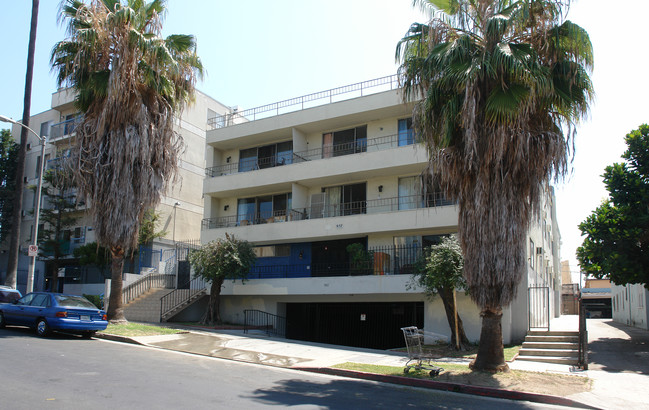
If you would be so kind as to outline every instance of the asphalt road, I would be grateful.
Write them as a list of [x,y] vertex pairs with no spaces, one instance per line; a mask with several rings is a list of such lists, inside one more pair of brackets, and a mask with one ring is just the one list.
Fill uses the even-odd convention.
[[215,409],[248,409],[269,407],[307,409],[424,408],[469,409],[548,408],[548,406],[406,387],[302,372],[167,351],[95,339],[85,340],[77,336],[56,334],[46,339],[38,338],[31,330],[10,327],[0,331],[0,408],[5,409]]

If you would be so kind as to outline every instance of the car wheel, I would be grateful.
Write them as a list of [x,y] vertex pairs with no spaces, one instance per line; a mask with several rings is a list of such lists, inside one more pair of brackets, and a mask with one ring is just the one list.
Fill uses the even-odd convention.
[[82,338],[86,339],[90,339],[91,337],[95,335],[96,331],[86,331],[82,333]]
[[0,313],[0,329],[5,328],[6,324],[3,313],[1,311]]
[[37,334],[42,337],[47,337],[50,333],[50,328],[46,320],[44,319],[40,319],[37,321],[36,330]]

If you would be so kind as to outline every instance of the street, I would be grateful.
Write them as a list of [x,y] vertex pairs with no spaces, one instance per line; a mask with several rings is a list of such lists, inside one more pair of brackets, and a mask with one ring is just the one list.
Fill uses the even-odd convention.
[[10,327],[0,331],[0,407],[7,409],[61,409],[82,408],[105,409],[179,409],[216,408],[243,409],[275,407],[351,409],[370,408],[498,408],[548,408],[547,405],[501,400],[422,389],[398,387],[394,385],[307,373],[291,370],[211,358],[95,339],[85,340],[77,336],[56,334],[46,339],[39,338],[29,329]]

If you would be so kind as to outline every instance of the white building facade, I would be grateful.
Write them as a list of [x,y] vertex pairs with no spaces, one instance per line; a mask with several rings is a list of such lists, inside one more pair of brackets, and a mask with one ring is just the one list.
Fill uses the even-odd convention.
[[[181,115],[175,119],[175,130],[182,137],[185,147],[179,166],[179,183],[169,189],[155,209],[160,215],[159,230],[167,233],[153,244],[157,256],[163,255],[160,249],[173,246],[173,240],[195,240],[199,237],[203,210],[202,186],[205,166],[205,138],[208,118],[227,112],[227,108],[212,98],[197,91],[193,103],[185,107]],[[80,115],[74,106],[74,94],[68,89],[62,89],[52,94],[51,109],[30,117],[30,127],[47,139],[44,159],[46,169],[56,167],[61,159],[69,155],[72,142],[75,136],[75,127]],[[92,274],[76,268],[73,253],[75,248],[95,241],[91,219],[87,212],[87,206],[80,203],[75,212],[77,220],[73,226],[65,227],[61,240],[67,255],[63,264],[69,266],[60,280],[66,292],[80,294],[104,294],[104,275]],[[30,133],[25,168],[25,184],[21,230],[21,239],[17,283],[18,289],[25,291],[28,262],[27,247],[31,242],[36,198],[35,191],[28,186],[37,186],[41,158],[40,141]],[[45,278],[47,255],[37,260],[34,290],[43,290],[48,288]],[[0,258],[0,283],[4,283],[8,244],[4,243],[1,247],[3,251]],[[13,125],[12,134],[15,141],[20,141],[21,126]],[[49,205],[44,197],[41,209],[46,209]],[[52,272],[47,272],[47,276],[51,276]]]
[[644,284],[630,284],[622,286],[611,283],[612,311],[613,320],[616,322],[644,329],[649,329],[649,312],[647,309],[647,303],[649,300],[649,291],[645,288]]
[[[203,190],[205,202],[201,239],[203,244],[229,234],[255,243],[258,259],[246,283],[226,281],[221,298],[222,320],[242,324],[244,309],[254,309],[286,317],[288,338],[386,349],[403,345],[400,327],[415,325],[432,334],[451,336],[441,299],[428,300],[421,290],[411,285],[411,275],[422,248],[457,230],[457,206],[437,190],[428,188],[421,178],[428,161],[427,151],[412,132],[412,104],[404,104],[394,76],[331,90],[246,111],[236,111],[210,119],[207,135],[207,167]],[[541,214],[534,219],[530,233],[529,267],[514,304],[503,315],[503,334],[505,343],[521,340],[538,315],[558,316],[560,297],[559,237],[552,189],[548,186]],[[458,295],[459,312],[469,339],[478,341],[480,329],[479,309],[462,291]],[[545,287],[541,313],[529,313],[528,287]]]

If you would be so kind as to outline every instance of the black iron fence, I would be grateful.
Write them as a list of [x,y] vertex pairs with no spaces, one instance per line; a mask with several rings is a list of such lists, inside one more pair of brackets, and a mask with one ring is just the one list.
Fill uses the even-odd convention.
[[588,337],[586,317],[586,308],[581,299],[579,301],[579,338],[578,343],[579,347],[578,352],[578,366],[584,370],[588,370]]
[[423,195],[415,195],[331,204],[316,205],[306,208],[296,208],[289,210],[281,210],[268,212],[248,213],[221,217],[202,219],[202,230],[225,228],[272,223],[298,221],[308,219],[315,219],[365,214],[370,214],[435,207],[456,205],[454,201],[447,199],[443,192],[434,192]]
[[276,315],[258,310],[244,310],[244,333],[247,333],[251,330],[260,330],[270,336],[271,335],[282,337],[286,337],[286,318],[281,316]]

